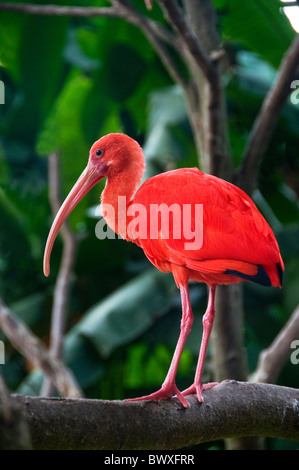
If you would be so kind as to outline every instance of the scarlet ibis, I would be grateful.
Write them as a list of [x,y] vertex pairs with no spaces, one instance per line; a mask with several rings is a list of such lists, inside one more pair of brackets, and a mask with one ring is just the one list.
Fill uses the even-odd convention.
[[[88,191],[102,178],[107,177],[106,184],[101,196],[104,217],[108,225],[125,240],[132,241],[141,247],[151,263],[163,272],[171,272],[180,291],[182,306],[182,318],[179,337],[168,372],[160,390],[149,395],[132,400],[152,400],[165,399],[176,395],[184,407],[190,407],[185,395],[197,394],[199,402],[203,401],[202,391],[215,385],[215,383],[202,384],[201,380],[208,342],[215,314],[214,304],[216,285],[251,281],[267,286],[281,286],[284,267],[277,242],[270,227],[248,195],[236,186],[217,177],[206,174],[196,168],[187,168],[168,171],[150,178],[144,182],[133,196],[141,181],[145,166],[143,151],[136,141],[124,134],[105,135],[92,145],[87,166],[68,195],[56,216],[49,234],[44,255],[44,273],[48,277],[50,256],[54,241],[65,219]],[[189,280],[206,283],[209,289],[209,297],[207,309],[203,317],[203,333],[194,382],[187,390],[180,392],[174,383],[180,358],[193,322],[188,286]],[[152,229],[152,209],[159,207],[186,209],[185,218],[175,219],[175,211],[163,212],[159,213]],[[189,217],[191,225],[186,228],[184,224]]]

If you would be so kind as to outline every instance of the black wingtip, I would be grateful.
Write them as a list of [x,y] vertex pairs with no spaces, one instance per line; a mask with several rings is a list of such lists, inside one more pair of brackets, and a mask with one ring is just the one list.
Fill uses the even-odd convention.
[[276,263],[278,273],[280,282],[280,285],[282,285],[283,279],[283,270],[281,264],[282,263]]
[[229,274],[233,276],[238,277],[242,279],[260,284],[264,286],[269,287],[272,285],[269,277],[265,270],[261,265],[257,265],[258,270],[256,274],[254,275],[248,275],[243,273],[236,270],[232,270],[228,269],[225,272],[225,274]]

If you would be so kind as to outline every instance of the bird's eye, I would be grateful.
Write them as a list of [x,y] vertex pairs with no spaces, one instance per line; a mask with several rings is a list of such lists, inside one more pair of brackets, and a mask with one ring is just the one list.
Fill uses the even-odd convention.
[[103,154],[103,150],[99,149],[96,150],[96,155],[98,156],[102,156]]

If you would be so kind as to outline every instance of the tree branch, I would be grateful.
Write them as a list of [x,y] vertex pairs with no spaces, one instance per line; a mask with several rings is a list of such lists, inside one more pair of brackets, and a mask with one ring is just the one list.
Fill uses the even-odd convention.
[[299,34],[297,34],[292,44],[284,56],[278,71],[276,80],[266,96],[260,111],[254,122],[252,130],[246,145],[245,151],[241,166],[236,179],[236,184],[243,188],[246,192],[250,194],[256,185],[257,172],[259,162],[267,147],[281,111],[291,90],[291,83],[295,76],[299,63]]
[[214,82],[217,78],[213,64],[204,48],[201,45],[197,37],[185,18],[183,13],[174,0],[158,0],[163,10],[165,15],[169,22],[179,34],[180,37],[186,49],[197,65],[209,82]]
[[50,379],[53,384],[62,396],[77,398],[82,396],[81,390],[71,372],[59,361],[51,356],[43,344],[29,329],[26,325],[22,323],[4,303],[0,298],[0,326],[4,333],[16,349],[34,365],[42,370]]
[[299,440],[299,390],[267,384],[257,384],[226,381],[204,392],[204,403],[199,404],[195,396],[187,397],[191,404],[190,409],[183,409],[176,398],[157,402],[129,402],[82,399],[78,400],[62,399],[46,399],[34,397],[13,396],[27,418],[31,434],[33,449],[112,449],[116,450],[177,449],[227,437],[256,435]]
[[179,67],[166,47],[165,43],[180,52],[181,56],[183,56],[183,51],[180,39],[157,22],[149,19],[136,10],[127,0],[115,0],[119,8],[122,12],[122,16],[126,17],[127,21],[136,26],[142,31],[154,48],[172,79],[182,87],[186,92],[187,84]]
[[164,42],[182,52],[182,46],[180,41],[169,31],[161,25],[138,12],[130,3],[125,0],[110,0],[113,6],[109,7],[79,7],[51,5],[38,5],[14,3],[9,2],[4,4],[0,3],[0,11],[14,11],[34,15],[57,16],[66,16],[95,17],[116,17],[125,19],[130,23],[140,28],[148,39],[155,49],[165,67],[172,78],[176,82],[184,88],[187,86],[182,73],[165,46]]
[[0,374],[0,450],[26,450],[31,449],[31,442],[28,425],[17,403],[11,397]]
[[191,83],[187,101],[190,119],[192,125],[200,159],[200,164],[204,171],[231,181],[232,169],[231,158],[228,149],[228,137],[225,100],[221,80],[221,60],[223,56],[223,51],[220,38],[216,26],[217,20],[215,10],[211,0],[183,0],[185,16],[185,24],[196,38],[198,44],[208,58],[211,70],[210,75],[204,74],[198,63],[195,63],[194,59],[190,60],[190,53],[185,53],[185,61],[190,71]]
[[0,3],[0,11],[13,11],[28,14],[34,15],[49,16],[72,16],[87,17],[108,16],[112,17],[117,16],[121,16],[122,14],[121,10],[117,6],[111,7],[82,7],[70,6],[48,5],[41,5],[17,3],[8,2],[6,3]]
[[298,305],[286,324],[269,347],[260,353],[257,369],[252,376],[251,380],[256,382],[271,383],[275,383],[278,376],[286,362],[290,357],[292,351],[290,348],[293,341],[299,339],[299,305]]

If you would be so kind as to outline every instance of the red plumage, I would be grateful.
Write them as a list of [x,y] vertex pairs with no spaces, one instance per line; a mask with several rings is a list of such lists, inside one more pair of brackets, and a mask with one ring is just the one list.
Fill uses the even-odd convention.
[[[224,273],[228,270],[238,271],[244,275],[254,277],[258,272],[258,266],[262,267],[269,278],[270,284],[274,286],[281,286],[280,272],[284,269],[277,242],[270,227],[247,194],[237,187],[217,177],[205,174],[197,169],[184,168],[163,173],[149,179],[141,186],[134,197],[133,204],[143,204],[147,211],[147,238],[136,240],[152,263],[163,271],[173,271],[178,266],[185,268],[190,279],[209,284],[226,284],[244,281],[244,277]],[[164,239],[160,218],[158,230],[162,236],[158,239],[151,239],[149,231],[150,223],[150,208],[152,204],[160,205],[165,203],[169,208],[174,204],[178,204],[183,212],[183,205],[189,204],[194,208],[194,204],[202,204],[203,212],[203,244],[198,250],[183,248],[192,240],[184,238],[184,231],[182,226],[180,239],[173,239],[173,227],[170,223],[169,232]],[[194,232],[195,227],[194,222],[190,231]]]
[[[175,393],[184,407],[190,406],[184,395],[196,393],[199,401],[203,401],[202,391],[216,384],[202,384],[201,380],[206,352],[215,314],[214,301],[217,284],[237,283],[243,280],[256,282],[266,286],[281,286],[283,263],[273,232],[250,198],[239,188],[217,177],[205,174],[196,168],[187,168],[167,172],[148,179],[133,196],[141,180],[145,165],[142,149],[134,140],[123,134],[110,134],[98,140],[91,148],[88,164],[61,207],[50,230],[44,256],[44,273],[48,276],[50,255],[54,241],[63,222],[83,196],[102,178],[107,177],[106,185],[101,197],[103,214],[109,226],[125,239],[137,243],[151,262],[160,270],[171,272],[180,291],[182,303],[182,314],[181,331],[169,370],[160,390],[147,396],[134,400],[170,398]],[[193,385],[182,393],[176,388],[175,379],[180,358],[193,322],[188,286],[189,279],[206,283],[209,287],[209,302],[203,321],[203,336]],[[120,197],[125,199],[124,205],[119,204]]]

